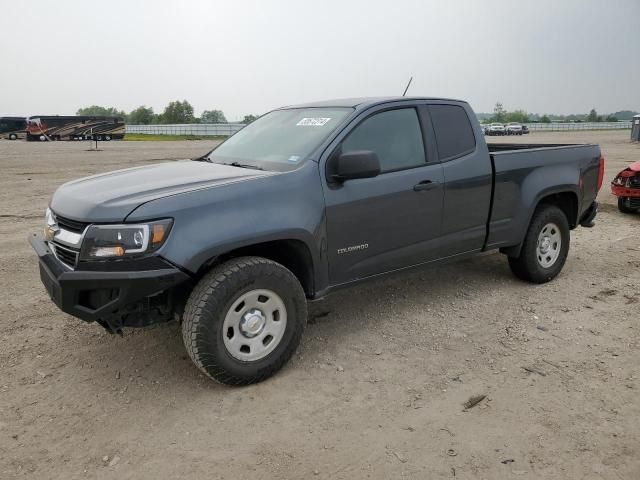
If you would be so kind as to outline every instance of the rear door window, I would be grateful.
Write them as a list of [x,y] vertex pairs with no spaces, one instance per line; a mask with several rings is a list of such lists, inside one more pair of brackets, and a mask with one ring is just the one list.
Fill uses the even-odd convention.
[[444,161],[459,157],[472,152],[475,150],[476,144],[472,126],[465,110],[462,106],[442,104],[444,105],[430,105],[429,109],[436,138],[437,147],[440,161]]

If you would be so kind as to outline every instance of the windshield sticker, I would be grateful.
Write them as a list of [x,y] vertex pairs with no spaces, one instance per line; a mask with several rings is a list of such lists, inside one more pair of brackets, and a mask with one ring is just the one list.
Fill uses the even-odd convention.
[[295,163],[297,163],[299,161],[300,157],[301,156],[295,155],[293,155],[288,158],[288,162]]
[[311,118],[304,118],[299,121],[296,125],[299,126],[323,126],[331,120],[331,118],[319,117],[313,117]]

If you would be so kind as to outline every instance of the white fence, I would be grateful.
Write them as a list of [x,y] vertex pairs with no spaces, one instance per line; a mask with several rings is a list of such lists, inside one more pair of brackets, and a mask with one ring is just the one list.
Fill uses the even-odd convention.
[[159,135],[184,135],[207,136],[230,136],[245,126],[246,124],[232,123],[226,124],[183,124],[149,125],[126,125],[125,129],[126,133],[148,134]]
[[[226,124],[180,124],[158,125],[126,125],[126,133],[150,134],[159,135],[183,135],[206,136],[230,136],[245,126],[244,124],[234,123]],[[526,124],[531,131],[558,131],[593,130],[631,129],[631,121],[626,121],[622,122],[603,122],[551,123],[528,123]]]
[[620,122],[577,122],[555,123],[526,123],[527,127],[532,131],[536,130],[539,131],[562,131],[585,130],[601,130],[624,129],[631,129],[631,121],[622,121]]

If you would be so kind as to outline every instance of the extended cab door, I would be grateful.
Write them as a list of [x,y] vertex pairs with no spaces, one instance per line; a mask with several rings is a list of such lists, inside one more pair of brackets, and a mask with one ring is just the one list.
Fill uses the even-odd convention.
[[[433,149],[425,148],[423,125],[429,120],[425,110],[422,116],[417,107],[404,104],[400,107],[383,106],[369,111],[354,121],[355,125],[339,136],[327,158],[342,152],[365,150],[374,151],[380,159],[381,173],[377,177],[351,180],[339,183],[326,179],[325,190],[328,258],[330,283],[334,285],[432,260],[437,257],[437,244],[440,233],[443,198],[443,175],[441,166],[435,161]],[[322,166],[326,168],[326,158]]]
[[466,103],[444,102],[430,103],[428,107],[435,135],[439,159],[442,165],[445,185],[444,196],[441,257],[446,257],[481,250],[485,241],[492,194],[492,168],[488,150],[477,121],[471,121],[471,115],[475,115]]

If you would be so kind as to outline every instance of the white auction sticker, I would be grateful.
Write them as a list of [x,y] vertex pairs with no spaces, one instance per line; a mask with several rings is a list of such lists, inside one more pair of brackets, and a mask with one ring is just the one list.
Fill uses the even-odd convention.
[[299,121],[296,125],[299,126],[323,126],[328,122],[332,119],[331,118],[319,117],[316,117],[312,118],[304,118]]

